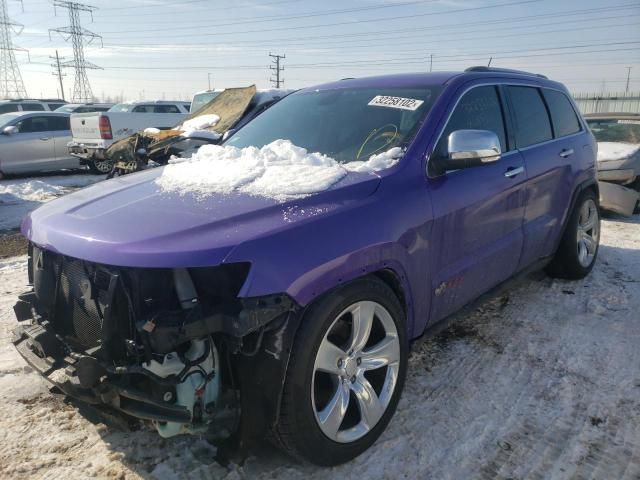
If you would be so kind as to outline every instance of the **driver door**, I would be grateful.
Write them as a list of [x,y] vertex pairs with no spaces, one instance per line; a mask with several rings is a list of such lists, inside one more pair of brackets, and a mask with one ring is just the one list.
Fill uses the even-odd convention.
[[48,117],[35,115],[22,119],[14,125],[18,128],[18,133],[7,137],[2,145],[3,169],[6,173],[19,173],[42,170],[55,163],[55,145],[54,138],[49,126]]
[[450,133],[457,130],[472,129],[494,131],[500,140],[502,155],[499,160],[485,165],[450,171],[436,177],[428,179],[434,214],[432,268],[433,276],[431,321],[437,321],[450,314],[515,273],[522,250],[526,171],[521,154],[513,148],[508,139],[504,104],[497,86],[482,85],[470,89],[460,97],[446,124],[432,155],[447,155],[447,141]]

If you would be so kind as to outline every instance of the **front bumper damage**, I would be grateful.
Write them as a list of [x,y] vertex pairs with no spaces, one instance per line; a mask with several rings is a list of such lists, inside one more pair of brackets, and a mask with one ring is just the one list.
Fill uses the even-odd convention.
[[[34,287],[19,297],[14,309],[19,324],[14,331],[13,344],[27,363],[68,396],[102,409],[144,421],[151,421],[161,435],[167,437],[182,433],[219,432],[218,438],[231,437],[237,446],[249,446],[275,424],[289,355],[299,318],[299,308],[291,298],[284,294],[244,299],[233,297],[206,305],[196,297],[183,299],[184,285],[178,291],[177,301],[187,308],[172,310],[158,308],[148,291],[124,290],[125,285],[136,285],[131,281],[125,282],[126,270],[99,266],[49,253],[34,247],[30,249],[30,282]],[[86,330],[91,326],[91,312],[99,312],[100,338],[92,343]],[[70,311],[64,303],[64,295],[73,295],[75,283],[79,286]],[[136,310],[136,297],[152,307],[148,312]],[[152,275],[159,285],[168,285],[161,277],[156,268]],[[219,279],[208,270],[206,279],[215,284]],[[202,272],[192,272],[193,279],[203,280]],[[158,296],[170,297],[174,292],[158,292]],[[128,330],[129,314],[134,321]],[[73,317],[69,323],[69,311]]]

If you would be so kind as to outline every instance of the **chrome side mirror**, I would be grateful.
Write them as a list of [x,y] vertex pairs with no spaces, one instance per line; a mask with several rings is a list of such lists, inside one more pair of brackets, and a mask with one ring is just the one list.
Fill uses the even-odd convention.
[[15,126],[7,126],[2,130],[2,134],[9,136],[19,133],[19,129]]
[[457,168],[463,168],[481,165],[499,160],[501,155],[501,148],[499,139],[495,132],[484,130],[458,130],[451,133],[448,138],[448,161]]

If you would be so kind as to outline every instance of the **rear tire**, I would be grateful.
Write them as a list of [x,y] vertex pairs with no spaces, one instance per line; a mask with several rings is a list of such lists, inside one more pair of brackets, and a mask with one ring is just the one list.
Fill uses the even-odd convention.
[[553,277],[569,279],[580,279],[585,277],[592,269],[595,263],[599,247],[600,231],[600,211],[596,195],[593,190],[589,189],[581,193],[570,216],[558,249],[555,254],[552,261],[547,268],[547,273]]
[[279,421],[275,432],[280,447],[297,458],[322,466],[338,465],[354,458],[370,447],[382,433],[393,416],[403,388],[406,374],[408,350],[404,311],[398,299],[388,286],[376,278],[364,278],[326,295],[309,308],[305,314],[294,343],[285,381]]
[[101,174],[109,174],[113,167],[114,163],[111,159],[106,159],[102,160],[93,158],[88,163],[88,167],[93,174],[103,175]]

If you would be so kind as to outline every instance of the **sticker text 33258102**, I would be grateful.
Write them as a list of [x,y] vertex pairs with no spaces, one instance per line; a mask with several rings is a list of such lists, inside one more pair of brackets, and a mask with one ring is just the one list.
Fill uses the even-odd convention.
[[424,102],[423,100],[408,98],[389,96],[378,95],[373,98],[367,105],[374,106],[379,106],[414,111],[420,107]]

